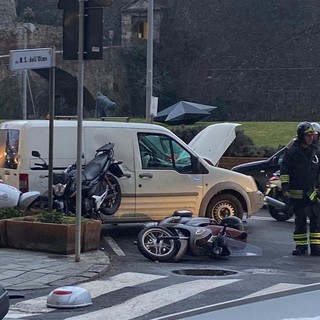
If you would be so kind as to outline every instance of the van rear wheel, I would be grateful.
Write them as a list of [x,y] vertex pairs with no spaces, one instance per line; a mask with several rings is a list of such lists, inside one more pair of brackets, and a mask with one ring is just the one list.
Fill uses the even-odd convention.
[[222,219],[223,219],[230,216],[236,216],[242,220],[243,216],[243,209],[241,204],[239,200],[234,196],[230,194],[221,194],[214,196],[211,200],[207,208],[206,215],[206,216],[215,220],[219,223],[220,223]]

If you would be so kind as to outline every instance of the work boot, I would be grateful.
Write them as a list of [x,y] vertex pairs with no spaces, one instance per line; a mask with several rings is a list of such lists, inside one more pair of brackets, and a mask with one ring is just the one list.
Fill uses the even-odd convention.
[[320,245],[311,245],[310,248],[311,250],[310,255],[315,256],[320,256]]
[[292,255],[306,255],[308,252],[308,247],[303,245],[297,245],[295,249],[292,251]]

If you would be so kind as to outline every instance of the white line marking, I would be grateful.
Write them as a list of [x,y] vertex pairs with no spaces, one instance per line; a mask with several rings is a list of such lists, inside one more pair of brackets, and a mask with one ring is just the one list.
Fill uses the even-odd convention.
[[268,294],[285,291],[292,289],[303,287],[305,287],[306,286],[301,284],[283,283],[278,283],[278,284],[253,293],[243,297],[242,299],[261,296]]
[[[246,300],[248,296],[243,297],[238,299],[230,300],[214,304],[192,309],[186,310],[172,314],[167,315],[151,319],[152,320],[163,320],[169,318],[169,317],[185,315],[187,318],[190,312],[198,311],[199,312],[203,310],[210,310],[210,308],[222,306],[228,304],[239,301]],[[301,287],[305,287],[306,288],[318,285],[319,283],[313,283],[315,284],[304,285],[296,284],[292,284],[293,287],[297,287],[297,288]],[[289,288],[286,290],[289,291],[293,288]],[[284,289],[280,291],[286,291],[285,289]],[[290,285],[291,284],[288,284],[288,288]],[[263,293],[262,296],[264,295]]]
[[125,256],[125,254],[117,244],[111,236],[105,236],[104,238],[105,240],[115,253],[119,256]]
[[[276,221],[275,219],[271,217],[257,216],[251,216],[250,218],[246,220],[247,222],[251,220],[255,220],[268,221],[273,221],[277,222]],[[295,219],[291,218],[290,219],[285,222],[294,222],[294,220]]]
[[78,316],[67,318],[69,320],[109,320],[119,319],[119,315],[121,315],[121,320],[129,320],[146,314],[154,310],[188,298],[202,292],[239,281],[241,279],[233,279],[231,280],[198,280],[177,284],[157,290],[140,295],[125,302],[118,305],[96,311]]
[[[76,286],[78,286],[86,289],[89,291],[92,298],[121,289],[125,287],[131,287],[137,285],[166,277],[166,276],[138,273],[133,273],[129,272],[117,275],[106,280],[99,280],[80,284]],[[47,313],[55,310],[54,308],[46,308],[47,296],[42,296],[34,299],[19,302],[9,307],[12,312],[16,312],[17,316],[16,318],[21,318],[33,315],[33,313],[39,314],[43,313]],[[18,316],[20,311],[25,313],[22,313]]]

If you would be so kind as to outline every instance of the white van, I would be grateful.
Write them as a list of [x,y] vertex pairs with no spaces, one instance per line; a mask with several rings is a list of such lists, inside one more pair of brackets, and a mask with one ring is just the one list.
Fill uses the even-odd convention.
[[[219,220],[225,216],[235,214],[241,218],[245,211],[249,217],[263,206],[263,195],[258,190],[252,177],[220,168],[214,166],[235,137],[235,127],[239,124],[224,123],[210,126],[198,134],[188,146],[169,130],[159,125],[132,123],[119,123],[100,121],[83,121],[83,164],[88,163],[94,156],[96,149],[109,142],[115,143],[115,158],[122,161],[123,177],[119,179],[122,195],[121,205],[116,215],[105,217],[107,222],[160,220],[179,209],[190,209],[195,215],[213,217]],[[0,123],[0,175],[3,182],[14,186],[25,192],[29,190],[37,190],[44,194],[48,189],[47,172],[35,164],[40,160],[31,156],[33,150],[39,151],[42,156],[48,163],[49,120],[20,120]],[[55,170],[62,170],[77,160],[77,121],[54,120],[54,137],[53,166]]]

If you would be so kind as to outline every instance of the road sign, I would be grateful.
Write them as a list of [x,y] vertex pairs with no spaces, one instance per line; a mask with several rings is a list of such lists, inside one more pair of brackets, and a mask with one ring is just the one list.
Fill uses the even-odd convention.
[[33,69],[52,68],[55,64],[54,53],[52,48],[41,48],[37,49],[12,50],[10,50],[10,70],[15,71]]

